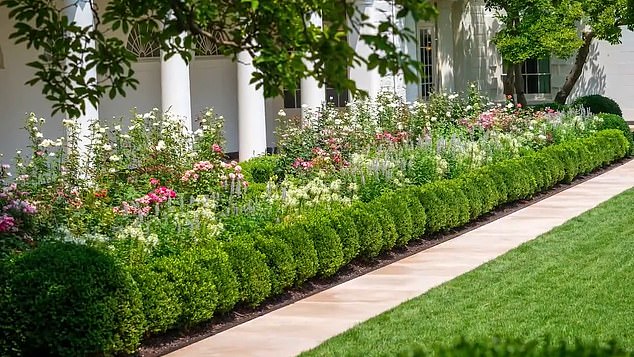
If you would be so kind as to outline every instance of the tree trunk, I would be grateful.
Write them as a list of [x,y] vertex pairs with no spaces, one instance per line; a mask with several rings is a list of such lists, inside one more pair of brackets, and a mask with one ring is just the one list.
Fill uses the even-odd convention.
[[524,85],[525,85],[521,71],[522,67],[522,63],[518,64],[513,64],[513,71],[515,75],[515,91],[516,95],[517,103],[522,105],[523,107],[527,107],[528,104],[527,101],[524,90]]
[[575,86],[583,71],[584,66],[588,58],[592,41],[595,36],[594,32],[590,31],[591,32],[584,32],[583,37],[583,44],[579,49],[576,56],[575,61],[561,89],[557,93],[554,100],[556,103],[564,105],[573,88]]
[[503,67],[504,65],[504,72],[507,75],[502,77],[503,83],[503,88],[504,94],[506,98],[513,98],[514,90],[515,75],[514,73],[513,64],[508,62],[504,62]]

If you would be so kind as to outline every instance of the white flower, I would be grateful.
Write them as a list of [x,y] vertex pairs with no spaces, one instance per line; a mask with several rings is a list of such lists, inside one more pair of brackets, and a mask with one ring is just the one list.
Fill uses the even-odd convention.
[[116,173],[117,170],[114,168],[112,168],[108,170],[110,174],[111,173]]
[[285,111],[281,109],[280,109],[277,114],[280,117],[285,117],[286,115]]
[[122,134],[124,135],[121,135],[121,138],[125,139],[129,139],[131,138],[130,135],[126,134]]
[[55,152],[50,152],[49,155],[51,157],[55,157],[56,156]]
[[22,151],[21,150],[17,150],[16,153],[17,155],[21,155]]
[[121,126],[119,125],[115,125],[114,128],[115,131],[121,131]]
[[108,151],[112,150],[112,146],[108,144],[104,144],[102,148],[106,151]]
[[35,135],[36,138],[42,138],[43,136],[44,135],[40,132],[36,132]]
[[204,134],[203,130],[202,129],[198,129],[192,133],[196,136],[203,136]]
[[136,128],[136,125],[132,125],[128,127],[128,130],[132,131],[133,130]]
[[44,139],[40,144],[41,147],[46,148],[52,145],[53,143],[53,141],[49,139]]
[[155,148],[157,151],[161,151],[166,148],[166,145],[164,141],[163,140],[159,140]]
[[98,133],[94,135],[95,139],[99,139],[103,138],[103,135],[99,133]]
[[116,155],[113,155],[109,157],[109,160],[113,162],[116,162],[120,161],[121,158],[120,157]]
[[514,107],[513,103],[511,103],[509,102],[506,106],[506,108],[510,108],[509,109]]

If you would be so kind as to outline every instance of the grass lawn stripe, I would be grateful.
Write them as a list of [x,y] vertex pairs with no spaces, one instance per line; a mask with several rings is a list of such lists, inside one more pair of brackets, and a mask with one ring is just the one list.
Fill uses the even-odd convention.
[[304,356],[375,355],[391,355],[415,345],[426,348],[436,344],[452,344],[462,335],[469,338],[499,336],[527,339],[543,338],[546,334],[557,340],[607,341],[614,338],[623,349],[634,350],[634,190],[631,189],[541,236],[486,264],[327,341]]

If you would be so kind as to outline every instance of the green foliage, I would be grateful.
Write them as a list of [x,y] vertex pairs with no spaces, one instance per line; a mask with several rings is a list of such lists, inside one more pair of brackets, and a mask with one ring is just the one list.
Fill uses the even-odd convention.
[[311,238],[302,225],[298,224],[283,223],[267,228],[266,233],[271,239],[280,240],[286,243],[291,249],[295,263],[296,269],[295,280],[295,284],[298,285],[315,276],[319,267],[319,262],[314,243]]
[[496,11],[497,17],[502,25],[501,29],[495,34],[493,42],[504,59],[514,64],[521,63],[530,58],[546,58],[552,55],[562,58],[567,58],[577,50],[582,44],[577,32],[576,22],[581,18],[583,11],[580,2],[566,1],[555,2],[548,0],[527,1],[519,0],[486,0],[485,3],[488,8]]
[[277,155],[265,155],[263,156],[255,157],[240,163],[245,179],[249,182],[264,184],[268,182],[271,178],[277,177],[278,180],[284,177],[279,177],[284,173],[279,170],[279,163],[280,157]]
[[396,227],[395,221],[393,217],[386,207],[385,207],[379,202],[375,200],[369,203],[368,202],[368,207],[377,220],[381,226],[382,236],[382,244],[381,251],[389,251],[395,246],[398,239],[398,233]]
[[403,197],[403,200],[407,203],[408,209],[411,215],[412,227],[412,239],[417,239],[422,238],[426,230],[427,220],[425,209],[421,204],[415,189],[407,188],[409,189],[401,189],[395,192],[399,197]]
[[[28,65],[35,69],[34,78],[26,83],[33,85],[41,82],[44,95],[53,102],[54,109],[76,117],[85,110],[85,100],[96,105],[106,94],[112,99],[139,85],[132,67],[138,59],[120,38],[129,35],[133,29],[140,29],[141,41],[157,41],[167,58],[177,55],[190,62],[198,37],[204,37],[218,47],[219,52],[236,60],[239,54],[246,49],[254,58],[253,82],[259,87],[263,87],[265,96],[272,97],[282,94],[283,88],[295,90],[298,78],[315,77],[323,86],[327,83],[339,91],[349,90],[356,95],[365,95],[347,75],[348,68],[356,64],[364,64],[371,70],[375,69],[381,74],[401,72],[407,82],[417,82],[422,71],[418,61],[402,51],[392,39],[416,40],[415,28],[403,28],[394,21],[412,17],[417,21],[432,18],[436,13],[435,7],[429,1],[401,0],[394,19],[380,21],[377,33],[364,33],[357,39],[370,47],[371,57],[358,54],[348,40],[348,35],[363,27],[367,19],[362,8],[351,2],[334,3],[327,0],[295,2],[291,4],[261,1],[237,1],[206,3],[190,0],[178,2],[132,2],[121,0],[110,0],[91,11],[98,26],[83,28],[67,18],[68,9],[57,3],[46,0],[1,0],[0,5],[7,8],[14,31],[9,36],[16,42],[44,53]],[[319,13],[325,20],[323,26],[310,25],[305,15]],[[86,80],[87,70],[95,68],[102,81]]]
[[295,280],[296,272],[296,266],[291,247],[285,241],[278,239],[258,235],[254,238],[255,244],[255,248],[265,256],[267,265],[271,272],[270,276],[271,282],[271,294],[276,295],[282,293],[284,289],[292,286]]
[[382,207],[391,218],[395,225],[397,237],[395,245],[400,246],[404,246],[413,238],[412,236],[413,228],[412,215],[408,206],[408,201],[398,193],[389,193],[382,196],[375,201],[378,206]]
[[597,127],[597,130],[613,129],[617,129],[623,132],[624,136],[627,138],[630,143],[630,146],[634,146],[634,142],[632,133],[627,123],[624,118],[615,114],[611,114],[603,113],[598,115],[601,119]]
[[197,249],[191,249],[177,254],[158,258],[152,262],[152,269],[161,276],[161,279],[172,284],[178,295],[178,299],[181,309],[178,324],[185,327],[204,321],[211,319],[216,311],[219,298],[218,289],[215,283],[215,275],[213,271],[202,264],[203,260],[203,253]]
[[237,278],[240,301],[252,306],[256,306],[270,296],[272,287],[271,280],[271,272],[267,264],[267,257],[256,249],[252,240],[247,237],[236,237],[222,246],[229,257],[229,261]]
[[406,173],[406,176],[411,179],[412,183],[420,185],[434,181],[439,178],[437,161],[433,154],[420,150],[414,151],[414,153]]
[[580,107],[586,108],[595,114],[605,113],[610,114],[614,114],[619,116],[623,115],[622,111],[619,105],[613,100],[607,97],[597,94],[593,95],[583,96],[578,98],[570,105],[573,107]]
[[228,254],[224,251],[219,243],[211,241],[200,248],[195,248],[193,252],[198,255],[198,263],[200,269],[210,271],[213,275],[213,281],[218,294],[218,299],[216,311],[220,313],[224,313],[231,310],[239,300],[239,286],[236,274],[233,272],[231,263],[230,263]]
[[66,243],[50,243],[16,257],[5,265],[0,276],[1,289],[0,330],[0,348],[16,348],[20,351],[0,351],[3,355],[54,356],[88,356],[97,352],[107,355],[123,352],[132,353],[138,345],[145,326],[141,305],[141,296],[130,274],[112,257],[90,247]]
[[372,211],[371,206],[363,203],[357,203],[352,206],[351,211],[351,215],[355,222],[359,236],[360,250],[360,257],[367,259],[371,259],[376,257],[380,253],[383,246],[383,240],[382,235],[383,233],[381,224]]
[[602,343],[595,342],[591,343],[578,341],[574,343],[563,341],[556,343],[547,338],[545,342],[537,340],[525,341],[520,339],[498,338],[467,339],[463,338],[451,345],[435,345],[432,353],[421,347],[414,347],[406,351],[399,352],[398,356],[408,357],[429,356],[449,357],[468,356],[526,357],[556,356],[563,357],[584,357],[588,356],[601,357],[615,356],[626,357],[632,356],[633,354],[618,346],[616,342]]
[[142,308],[147,324],[146,331],[150,333],[158,333],[163,332],[178,325],[180,316],[182,315],[182,306],[177,288],[175,283],[169,280],[167,274],[155,271],[151,269],[151,265],[146,266],[141,265],[133,268],[132,273],[134,279],[138,286],[143,302]]
[[351,210],[347,208],[342,209],[337,209],[329,212],[329,221],[331,225],[335,230],[341,241],[344,265],[348,263],[358,256],[360,249],[360,239],[355,222],[351,215]]
[[562,111],[567,109],[567,106],[565,105],[554,102],[549,102],[547,103],[543,103],[530,105],[529,107],[536,111],[545,111],[549,109],[556,111]]
[[426,232],[433,234],[449,227],[451,221],[448,204],[440,199],[436,193],[433,184],[428,184],[416,189],[416,191],[419,200],[424,209],[426,218]]
[[325,216],[321,215],[323,213],[318,211],[308,216],[308,220],[301,224],[307,232],[314,245],[317,255],[319,264],[318,269],[318,274],[322,276],[332,276],[344,264],[344,260],[341,241],[334,228],[330,225]]

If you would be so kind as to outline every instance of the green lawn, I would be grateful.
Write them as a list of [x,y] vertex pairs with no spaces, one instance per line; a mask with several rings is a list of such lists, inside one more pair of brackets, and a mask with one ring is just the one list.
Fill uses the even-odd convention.
[[604,341],[615,339],[622,348],[634,351],[634,188],[540,237],[469,273],[455,279],[327,341],[304,355],[308,356],[373,355],[390,355],[417,345],[425,349],[435,344],[451,344],[461,336],[469,338],[498,336],[527,339],[539,339],[547,335],[572,342],[577,338],[586,341]]

